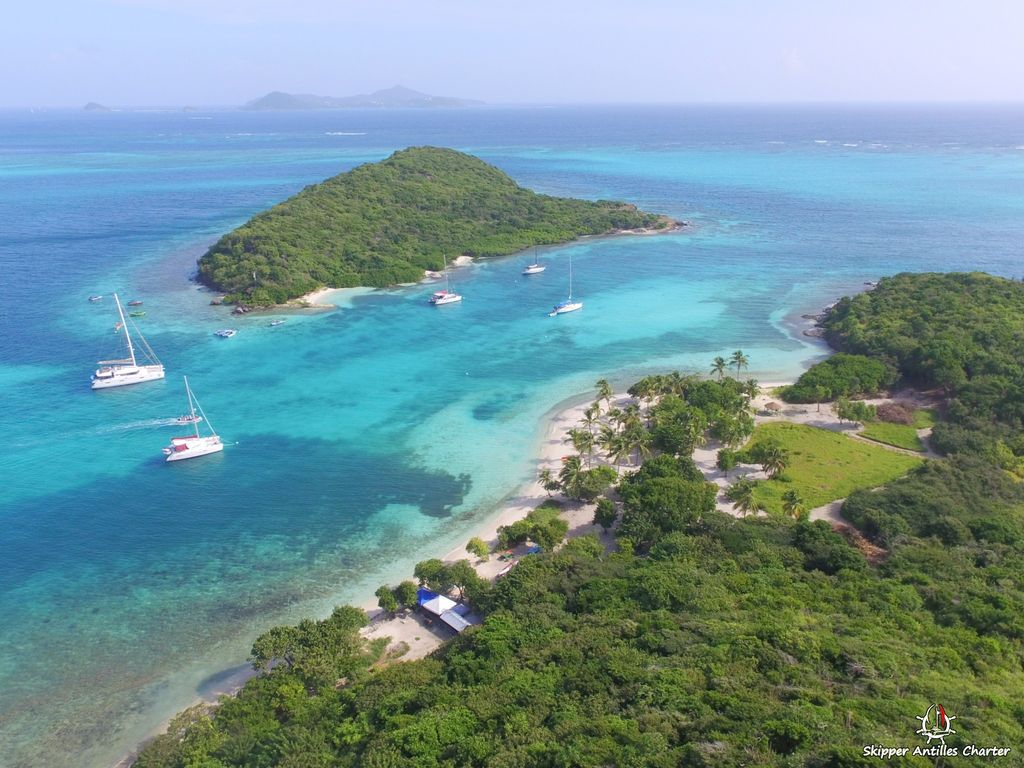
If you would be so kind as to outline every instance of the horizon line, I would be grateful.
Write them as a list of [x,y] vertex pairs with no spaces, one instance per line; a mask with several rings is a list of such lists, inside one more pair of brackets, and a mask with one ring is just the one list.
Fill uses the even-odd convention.
[[186,102],[178,104],[106,104],[93,100],[78,104],[40,104],[0,105],[0,110],[11,111],[40,110],[85,111],[87,104],[96,104],[110,111],[180,111],[185,110],[214,111],[299,112],[340,112],[409,110],[414,111],[457,111],[493,108],[609,107],[773,107],[827,107],[972,106],[1024,106],[1024,99],[946,100],[923,99],[845,100],[692,100],[670,101],[482,101],[473,105],[445,107],[321,107],[302,109],[244,110],[245,103],[238,104],[214,103],[203,104]]

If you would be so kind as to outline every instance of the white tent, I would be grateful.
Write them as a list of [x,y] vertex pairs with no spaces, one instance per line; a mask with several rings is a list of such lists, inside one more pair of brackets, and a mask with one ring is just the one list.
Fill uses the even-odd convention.
[[442,595],[438,595],[433,598],[420,603],[422,608],[436,615],[440,616],[455,607],[457,603],[449,598]]

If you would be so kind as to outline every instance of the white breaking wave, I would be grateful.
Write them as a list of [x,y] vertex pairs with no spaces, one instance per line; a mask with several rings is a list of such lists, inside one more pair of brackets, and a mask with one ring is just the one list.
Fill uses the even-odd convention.
[[355,136],[366,135],[366,132],[354,132],[337,131],[333,132],[325,132],[325,135],[334,136]]

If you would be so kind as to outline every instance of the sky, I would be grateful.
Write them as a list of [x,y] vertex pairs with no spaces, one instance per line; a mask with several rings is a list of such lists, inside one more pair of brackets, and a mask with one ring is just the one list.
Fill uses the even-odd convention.
[[36,0],[8,4],[0,31],[0,107],[80,106],[92,100],[106,105],[238,105],[274,90],[332,96],[366,93],[398,83],[427,93],[478,99],[491,103],[871,102],[1024,101],[1024,0],[858,0],[839,3],[826,0],[531,0],[503,3],[475,0]]

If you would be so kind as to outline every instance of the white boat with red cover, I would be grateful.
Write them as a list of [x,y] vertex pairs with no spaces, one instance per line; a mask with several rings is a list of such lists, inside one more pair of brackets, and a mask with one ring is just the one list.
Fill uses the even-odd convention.
[[[191,390],[186,377],[183,377],[188,398],[190,418],[195,427],[194,435],[171,438],[171,444],[163,449],[167,463],[201,456],[222,451],[224,446],[220,438],[216,433]],[[208,437],[201,435],[199,431],[199,422],[205,419],[211,433]],[[198,407],[200,414],[195,414]]]
[[444,273],[446,286],[444,290],[435,291],[428,301],[429,304],[437,306],[454,303],[462,301],[463,297],[450,289],[446,259],[443,256],[444,264]]

